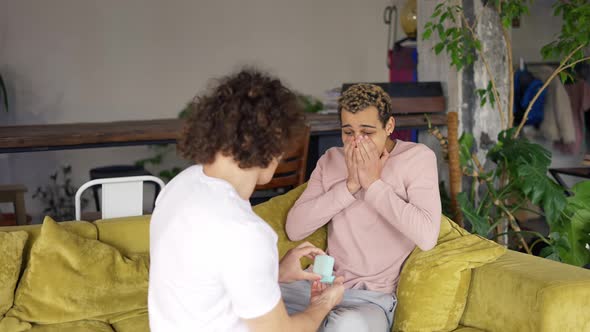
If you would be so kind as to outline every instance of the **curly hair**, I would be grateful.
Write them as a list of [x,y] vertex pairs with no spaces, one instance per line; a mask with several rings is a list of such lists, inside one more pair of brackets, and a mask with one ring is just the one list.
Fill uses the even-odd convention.
[[347,89],[338,100],[338,111],[340,115],[343,110],[353,113],[357,113],[373,105],[378,111],[379,118],[384,128],[389,118],[393,116],[392,105],[390,96],[380,87],[375,85],[362,83],[354,85]]
[[245,69],[235,74],[218,79],[216,86],[207,93],[196,97],[187,105],[188,113],[181,137],[178,142],[178,149],[182,156],[198,164],[205,164],[213,162],[218,151],[226,156],[232,156],[240,168],[267,167],[274,158],[279,156],[287,149],[288,145],[302,133],[305,125],[303,112],[294,93],[284,86],[278,79],[252,69]]

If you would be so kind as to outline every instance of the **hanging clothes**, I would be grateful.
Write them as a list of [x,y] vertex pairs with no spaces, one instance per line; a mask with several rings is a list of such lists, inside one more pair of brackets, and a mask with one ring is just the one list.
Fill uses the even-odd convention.
[[[576,137],[573,112],[568,93],[559,79],[554,79],[548,86],[546,90],[545,102],[543,107],[544,119],[540,126],[541,132],[545,138],[553,142],[557,145],[569,146],[576,142]],[[535,76],[544,82],[549,78],[555,69],[550,66],[529,67],[529,71]]]
[[564,85],[569,96],[574,124],[575,135],[576,139],[574,144],[564,147],[567,152],[575,154],[579,153],[584,140],[584,112],[590,108],[590,86],[584,79],[578,79],[573,83]]
[[[543,82],[537,78],[530,72],[527,69],[515,71],[514,84],[514,105],[513,110],[515,123],[520,123],[531,101],[541,88],[543,86]],[[544,117],[544,106],[546,90],[543,90],[533,105],[527,117],[525,124],[528,125],[532,125],[538,128],[543,121]]]

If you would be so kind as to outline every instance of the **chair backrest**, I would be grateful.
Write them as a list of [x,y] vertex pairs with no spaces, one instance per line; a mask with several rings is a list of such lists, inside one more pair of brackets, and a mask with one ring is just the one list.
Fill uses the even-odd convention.
[[255,190],[264,190],[280,188],[291,186],[299,186],[305,182],[305,181],[310,135],[310,128],[308,125],[305,130],[304,135],[300,140],[296,141],[294,145],[285,154],[279,164],[271,181],[266,184],[256,186]]
[[143,213],[143,182],[154,182],[162,189],[165,183],[159,178],[152,176],[133,176],[131,177],[122,177],[97,179],[87,182],[78,189],[75,196],[75,208],[76,220],[81,220],[81,196],[84,191],[91,187],[100,185],[102,188],[101,199],[102,205],[101,209],[102,219],[142,215]]

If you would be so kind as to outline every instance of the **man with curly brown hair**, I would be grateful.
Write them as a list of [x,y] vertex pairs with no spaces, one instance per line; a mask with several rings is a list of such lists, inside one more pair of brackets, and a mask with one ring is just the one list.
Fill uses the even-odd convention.
[[[277,236],[271,228],[253,212],[248,200],[256,185],[269,182],[284,151],[303,129],[303,116],[294,94],[277,79],[253,70],[244,70],[236,74],[221,79],[209,93],[196,98],[189,106],[190,114],[178,143],[182,155],[195,163],[173,179],[159,195],[151,221],[150,232],[150,254],[151,260],[148,303],[151,332],[187,331],[315,331],[328,312],[341,300],[344,289],[340,277],[331,288],[319,283],[320,276],[301,270],[299,259],[324,253],[307,242],[288,252],[279,264],[277,248]],[[289,317],[282,301],[279,282],[291,282],[299,280],[312,281],[310,300],[303,312]]]
[[[371,84],[358,84],[345,91],[339,101],[339,110],[341,119],[343,148],[332,148],[321,157],[310,178],[308,186],[289,213],[286,228],[290,240],[300,240],[328,223],[328,253],[335,258],[335,273],[344,277],[346,290],[343,301],[327,317],[321,331],[382,332],[388,331],[392,324],[396,304],[395,291],[403,263],[416,246],[427,251],[436,245],[441,217],[441,203],[439,199],[437,165],[434,153],[424,145],[399,140],[395,141],[390,138],[395,126],[390,97],[379,87]],[[309,283],[305,281],[281,284],[284,299],[290,314],[299,311],[304,303],[308,303]]]

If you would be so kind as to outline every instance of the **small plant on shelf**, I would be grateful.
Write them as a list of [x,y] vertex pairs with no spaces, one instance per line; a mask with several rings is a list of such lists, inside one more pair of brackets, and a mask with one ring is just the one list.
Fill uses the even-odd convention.
[[[71,178],[72,167],[69,165],[63,165],[59,171],[57,171],[50,175],[50,183],[42,187],[38,187],[33,195],[33,199],[39,199],[45,206],[43,213],[58,221],[73,220],[75,219],[75,205],[74,201],[76,192],[78,188],[73,185]],[[87,199],[82,198],[81,203],[83,208],[87,203]]]

